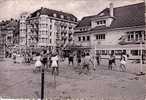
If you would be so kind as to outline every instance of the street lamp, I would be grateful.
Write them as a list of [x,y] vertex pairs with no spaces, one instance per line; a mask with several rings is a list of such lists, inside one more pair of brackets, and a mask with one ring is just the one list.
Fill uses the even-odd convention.
[[145,75],[145,73],[143,71],[143,51],[142,53],[143,49],[142,45],[143,43],[143,38],[141,36],[140,41],[140,73],[137,75]]

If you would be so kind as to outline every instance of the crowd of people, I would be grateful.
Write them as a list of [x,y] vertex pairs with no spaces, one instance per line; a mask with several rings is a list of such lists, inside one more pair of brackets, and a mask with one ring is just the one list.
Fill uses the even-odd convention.
[[[89,53],[80,52],[76,52],[76,53],[71,51],[70,53],[69,51],[69,56],[67,57],[68,61],[68,66],[74,66],[78,67],[79,71],[80,69],[79,74],[83,73],[86,74],[88,74],[89,73],[91,69],[96,70],[97,66],[101,65],[101,55],[98,53],[97,52],[95,56],[94,56]],[[59,55],[57,52],[53,53],[47,53],[47,51],[43,51],[43,52],[39,54],[38,52],[37,57],[37,59],[35,63],[35,67],[37,68],[41,68],[41,66],[44,66],[45,69],[51,68],[52,69],[52,73],[53,75],[55,70],[56,71],[58,76],[59,72],[59,63],[65,60],[61,60],[66,58],[61,58],[64,56]],[[121,53],[120,61],[119,65],[120,71],[127,71],[126,65],[128,58],[127,54],[125,53],[127,52],[122,52],[124,53]],[[117,66],[116,61],[116,57],[114,53],[114,52],[113,50],[109,56],[108,61],[108,68],[109,70],[113,70],[113,66]]]
[[[101,65],[101,61],[102,59],[100,54],[98,53],[95,54],[97,55],[93,55],[89,53],[84,53],[86,52],[80,51],[76,52],[70,51],[67,58],[68,58],[68,65],[71,66],[75,66],[79,68],[77,69],[81,70],[79,72],[79,74],[83,73],[88,74],[91,69],[96,70],[97,66]],[[37,53],[35,55],[35,59],[33,58],[28,54],[25,54],[28,56],[24,56],[28,59],[26,60],[29,64],[31,60],[35,60],[35,70],[41,70],[41,68],[47,69],[51,68],[52,69],[52,73],[53,75],[56,70],[58,76],[59,72],[59,64],[66,59],[65,57],[56,52],[49,52],[46,50],[41,51],[43,52]],[[127,52],[125,52],[121,53],[119,68],[120,68],[120,71],[127,71],[126,65],[128,57],[126,53]],[[109,55],[108,62],[108,68],[109,70],[113,70],[113,66],[117,66],[116,61],[117,58],[116,57],[113,50],[112,52],[111,50],[111,54]],[[16,62],[16,58],[17,54],[15,53],[12,54],[13,58],[15,64]]]

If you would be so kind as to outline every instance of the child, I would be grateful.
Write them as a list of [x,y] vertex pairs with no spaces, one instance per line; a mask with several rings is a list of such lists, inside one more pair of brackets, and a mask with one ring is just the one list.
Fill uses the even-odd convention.
[[56,70],[57,71],[57,75],[59,75],[59,69],[58,62],[59,64],[59,59],[57,55],[58,54],[54,54],[51,58],[52,64],[51,63],[52,71],[52,75],[54,75],[54,71]]
[[40,54],[37,54],[36,59],[35,65],[36,69],[39,69],[39,71],[42,65],[41,60],[40,62],[41,58]]
[[123,52],[121,56],[120,63],[120,67],[122,70],[123,71],[127,71],[126,65],[128,57],[127,59],[127,56],[125,52]]
[[115,63],[115,58],[113,54],[114,53],[111,53],[109,59],[109,64],[108,69],[110,70],[114,69],[113,68],[112,64]]
[[90,64],[91,62],[94,66],[94,63],[93,63],[89,54],[88,52],[86,55],[85,54],[82,60],[82,63],[83,65],[81,69],[81,72],[78,73],[81,74],[85,68],[86,69],[87,69],[86,73],[83,74],[88,74],[90,69],[89,66],[90,68]]

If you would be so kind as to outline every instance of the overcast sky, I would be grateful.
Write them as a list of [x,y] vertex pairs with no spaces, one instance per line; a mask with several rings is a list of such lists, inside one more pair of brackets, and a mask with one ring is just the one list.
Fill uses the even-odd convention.
[[102,10],[107,7],[109,7],[109,3],[112,1],[114,3],[114,7],[116,7],[126,5],[142,2],[145,0],[0,0],[0,20],[12,18],[19,18],[19,15],[24,12],[29,12],[31,13],[36,10],[40,8],[40,7],[44,7],[48,8],[62,11],[71,13],[73,14],[80,19],[85,16],[94,15],[98,13]]

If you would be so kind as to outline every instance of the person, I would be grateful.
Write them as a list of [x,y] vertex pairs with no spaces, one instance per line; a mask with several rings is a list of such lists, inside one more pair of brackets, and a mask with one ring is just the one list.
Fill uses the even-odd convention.
[[127,56],[125,52],[124,51],[121,55],[120,62],[120,69],[123,71],[127,71],[126,65],[127,61]]
[[93,65],[94,65],[88,52],[87,54],[83,56],[82,65],[81,72],[78,74],[81,74],[84,69],[87,69],[87,72],[85,74],[89,73],[90,69],[89,67],[91,62]]
[[101,58],[99,53],[96,53],[96,57],[97,65],[100,65],[100,58]]
[[53,54],[51,58],[52,64],[51,63],[52,71],[52,75],[54,75],[54,71],[56,70],[57,71],[57,75],[59,75],[59,59],[57,54]]
[[40,69],[42,65],[41,61],[41,57],[39,53],[36,55],[36,57],[35,68],[40,70]]
[[71,62],[73,66],[74,60],[74,55],[72,51],[69,55],[68,61],[69,59],[69,66],[70,64]]
[[13,58],[13,62],[16,63],[16,53],[14,52],[12,56]]
[[48,51],[44,50],[43,49],[41,57],[41,61],[45,69],[46,67],[47,69],[48,57],[47,52]]
[[48,64],[49,68],[51,68],[52,60],[51,62],[52,53],[50,52],[48,56]]
[[77,65],[79,66],[81,63],[81,53],[79,52],[77,52]]
[[115,62],[115,58],[114,53],[111,53],[109,58],[109,62],[108,69],[111,70],[113,69],[113,65],[111,65]]
[[112,67],[114,63],[114,66],[116,66],[116,57],[114,53],[114,50],[112,53]]

